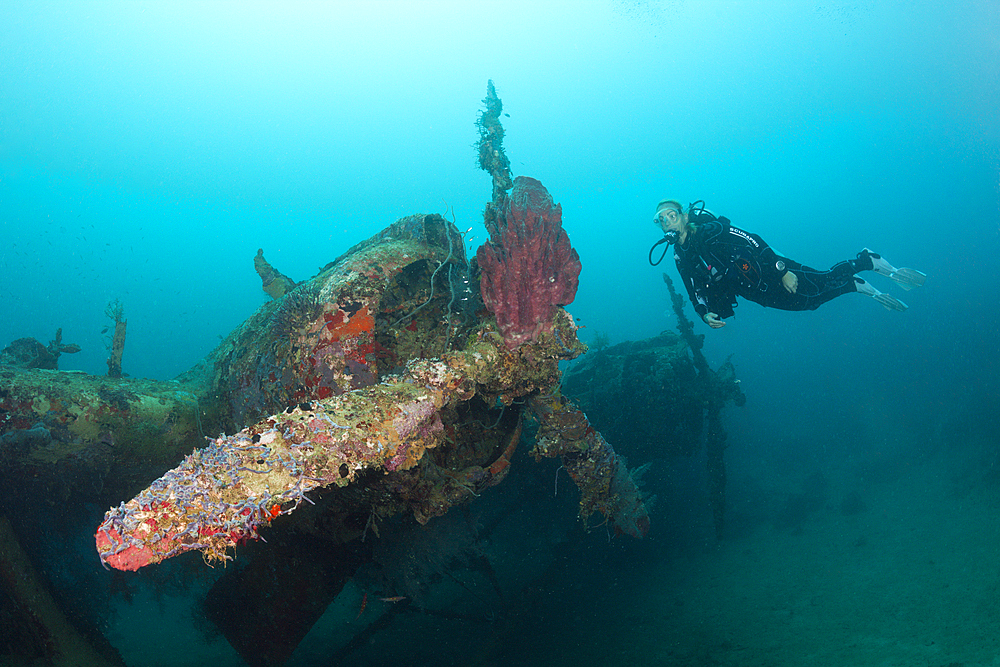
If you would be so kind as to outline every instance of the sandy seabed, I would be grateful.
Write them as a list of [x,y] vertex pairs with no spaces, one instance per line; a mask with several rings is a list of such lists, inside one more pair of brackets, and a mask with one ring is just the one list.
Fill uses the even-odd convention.
[[[794,531],[763,522],[748,533],[621,574],[603,590],[580,594],[580,612],[564,612],[574,604],[553,604],[549,611],[564,610],[552,629],[561,641],[553,642],[547,664],[777,667],[799,665],[850,665],[960,667],[1000,664],[1000,484],[982,482],[983,473],[958,475],[944,462],[925,461],[888,481],[882,480],[864,488],[865,510],[847,514],[833,498]],[[535,661],[548,651],[533,651]],[[553,618],[540,609],[539,616]]]

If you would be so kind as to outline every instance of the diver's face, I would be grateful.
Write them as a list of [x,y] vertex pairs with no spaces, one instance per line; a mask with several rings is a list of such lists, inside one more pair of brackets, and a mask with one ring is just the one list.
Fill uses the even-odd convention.
[[669,231],[681,232],[682,220],[680,214],[676,209],[670,208],[666,208],[659,213],[655,221],[658,223],[661,229],[665,234]]

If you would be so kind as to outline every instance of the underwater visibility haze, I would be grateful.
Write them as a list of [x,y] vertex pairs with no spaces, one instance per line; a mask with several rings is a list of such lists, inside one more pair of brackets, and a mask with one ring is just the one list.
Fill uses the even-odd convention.
[[[1000,328],[1000,12],[995,2],[588,1],[374,2],[70,2],[3,2],[0,26],[0,349],[30,337],[18,350],[56,357],[46,369],[27,376],[12,346],[0,358],[0,572],[35,582],[52,600],[25,621],[25,587],[0,586],[0,664],[237,665],[803,665],[988,665],[1000,659],[996,592],[1000,585]],[[649,223],[663,198],[704,205],[798,261],[823,270],[868,248],[927,275],[926,284],[909,292],[882,275],[864,278],[910,307],[898,313],[848,293],[813,311],[786,312],[742,300],[723,329],[710,329],[694,311],[670,255],[654,268],[646,257],[663,232]],[[195,466],[236,447],[244,458],[226,464],[253,477],[290,465],[300,486],[226,516],[216,534],[195,523],[174,525],[197,550],[219,535],[238,545],[233,561],[210,568],[194,554],[126,553],[136,572],[103,569],[128,524],[110,514],[171,470],[221,431]],[[539,296],[496,267],[515,254],[495,220],[527,212],[552,234],[560,293],[527,328],[511,333],[502,321],[503,304]],[[384,448],[390,425],[399,448],[317,472],[294,429],[315,423],[319,402],[360,395],[411,373],[377,409],[343,402],[324,429],[365,429]],[[307,360],[269,376],[261,360],[296,354],[312,316],[341,357],[343,376],[306,377]],[[510,200],[480,160],[490,134],[488,81],[499,99]],[[149,407],[135,433],[170,448],[126,450],[127,405]],[[62,432],[61,414],[94,422],[86,448]],[[63,397],[18,394],[38,379],[65,386]],[[93,418],[72,407],[88,391],[109,411]],[[198,394],[195,375],[215,372],[212,392]],[[480,346],[498,340],[503,372]],[[287,410],[291,422],[259,428]],[[321,301],[341,289],[333,312]],[[672,302],[664,273],[683,297]]]

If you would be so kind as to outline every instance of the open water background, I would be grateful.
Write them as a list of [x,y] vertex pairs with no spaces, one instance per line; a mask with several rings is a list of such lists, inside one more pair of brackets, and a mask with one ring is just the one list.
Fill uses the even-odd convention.
[[[648,337],[675,325],[660,273],[677,274],[670,261],[651,269],[645,255],[660,233],[649,223],[659,199],[699,200],[798,260],[822,269],[869,246],[897,264],[928,273],[926,287],[908,294],[876,276],[872,282],[910,304],[908,313],[890,312],[850,294],[809,313],[776,312],[746,303],[720,332],[696,323],[713,365],[732,357],[749,401],[729,414],[732,502],[752,502],[752,489],[793,489],[817,469],[835,477],[845,461],[874,457],[895,461],[964,461],[996,450],[1000,365],[997,307],[1000,294],[1000,11],[993,0],[954,2],[514,2],[7,2],[0,6],[0,320],[0,343],[28,335],[48,343],[58,328],[84,351],[60,358],[61,369],[105,373],[105,305],[119,298],[129,323],[123,369],[132,376],[168,379],[191,367],[267,299],[251,264],[258,247],[281,272],[301,281],[352,245],[408,213],[453,211],[473,250],[485,238],[480,211],[490,195],[489,176],[476,168],[474,124],[489,78],[504,102],[507,151],[515,174],[539,178],[563,207],[564,224],[584,263],[578,298],[568,309],[585,325],[583,340],[604,332],[614,342]],[[615,578],[614,558],[601,576]]]

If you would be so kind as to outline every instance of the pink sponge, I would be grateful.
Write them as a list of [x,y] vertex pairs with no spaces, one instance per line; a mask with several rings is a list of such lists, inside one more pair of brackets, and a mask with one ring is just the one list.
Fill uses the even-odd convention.
[[477,250],[477,259],[482,271],[481,292],[485,305],[495,314],[500,331],[510,349],[536,339],[539,334],[550,329],[554,309],[572,302],[576,293],[581,265],[579,257],[561,224],[561,206],[553,204],[552,198],[541,182],[528,177],[518,176],[497,223],[490,231],[491,240]]

